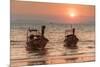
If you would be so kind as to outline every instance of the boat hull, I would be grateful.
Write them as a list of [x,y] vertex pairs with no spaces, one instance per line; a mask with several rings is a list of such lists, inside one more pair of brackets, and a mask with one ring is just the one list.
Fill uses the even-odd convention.
[[42,39],[37,39],[31,40],[27,42],[27,46],[26,49],[27,51],[38,50],[44,49],[47,43],[48,43],[48,39],[46,38],[40,38]]
[[78,48],[77,44],[79,40],[75,35],[67,35],[65,38],[64,42],[65,42],[64,46],[71,49],[77,49]]

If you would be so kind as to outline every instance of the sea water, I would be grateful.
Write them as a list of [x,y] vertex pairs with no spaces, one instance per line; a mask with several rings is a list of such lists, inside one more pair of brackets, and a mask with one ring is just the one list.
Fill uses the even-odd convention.
[[42,24],[33,24],[35,23],[31,24],[24,24],[18,23],[20,24],[13,24],[12,22],[11,27],[11,34],[10,38],[11,42],[11,67],[15,67],[30,66],[34,65],[51,64],[58,64],[71,63],[86,62],[95,61],[95,29],[94,24],[76,24],[72,26],[77,29],[76,30],[75,35],[76,33],[76,35],[79,39],[79,41],[77,45],[78,45],[78,49],[69,49],[65,47],[64,48],[64,43],[65,35],[66,35],[70,32],[72,31],[68,31],[66,34],[65,31],[67,30],[71,30],[70,25],[71,24],[54,24],[52,23],[48,24],[44,24],[46,25],[45,36],[45,37],[49,39],[49,41],[46,46],[45,49],[46,50],[38,51],[34,51],[31,53],[30,53],[25,49],[27,37],[27,30],[29,27],[32,28],[36,29],[41,30],[41,25],[44,25]]

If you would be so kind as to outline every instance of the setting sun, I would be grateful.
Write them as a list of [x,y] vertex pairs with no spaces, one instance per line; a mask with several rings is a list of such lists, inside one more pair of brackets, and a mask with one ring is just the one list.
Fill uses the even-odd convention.
[[73,17],[77,16],[77,12],[76,9],[71,8],[69,9],[67,15],[68,13],[68,16],[73,18]]
[[69,15],[72,17],[76,16],[75,15],[75,13],[70,13]]

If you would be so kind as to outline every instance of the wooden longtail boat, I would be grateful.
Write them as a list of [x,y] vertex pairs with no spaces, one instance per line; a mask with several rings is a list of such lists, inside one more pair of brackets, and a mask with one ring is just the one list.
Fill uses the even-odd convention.
[[78,48],[77,44],[79,40],[75,34],[75,28],[72,29],[72,34],[66,35],[65,38],[64,42],[65,42],[64,46],[71,49],[77,49]]
[[[43,26],[41,28],[41,34],[37,34],[39,31],[36,29],[31,29],[29,28],[27,32],[27,44],[26,48],[28,51],[37,50],[35,49],[41,50],[39,49],[44,49],[49,40],[44,36],[45,28],[47,27]],[[36,34],[31,33],[33,32],[36,32]]]

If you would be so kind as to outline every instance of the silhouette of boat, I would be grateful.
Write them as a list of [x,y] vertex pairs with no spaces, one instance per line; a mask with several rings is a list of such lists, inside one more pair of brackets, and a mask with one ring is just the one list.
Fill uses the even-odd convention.
[[[26,48],[29,52],[30,51],[38,49],[41,50],[39,49],[44,49],[46,45],[49,40],[46,38],[45,39],[44,33],[46,26],[42,26],[41,29],[41,34],[38,34],[39,31],[36,29],[31,29],[29,28],[27,32],[27,44]],[[34,31],[36,34],[33,34]]]
[[71,49],[77,49],[78,48],[77,43],[79,40],[75,34],[75,28],[73,28],[72,31],[73,33],[65,36],[65,38],[64,42],[65,42],[64,46]]

